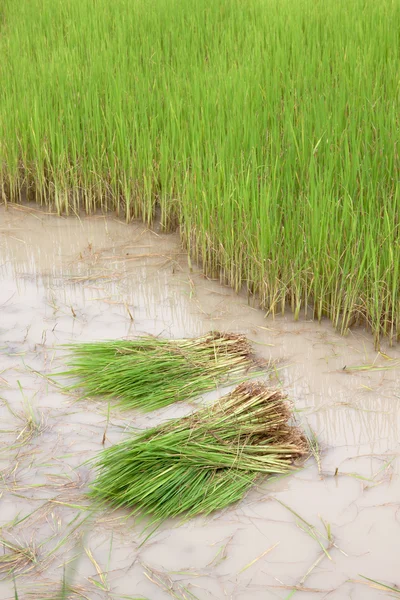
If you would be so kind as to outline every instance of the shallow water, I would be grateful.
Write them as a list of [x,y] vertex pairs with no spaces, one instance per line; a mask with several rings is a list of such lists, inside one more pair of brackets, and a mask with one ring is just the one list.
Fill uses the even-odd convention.
[[[63,565],[69,561],[67,572],[82,599],[144,597],[156,600],[166,598],[229,598],[241,600],[299,597],[303,600],[385,598],[387,593],[360,583],[362,575],[399,586],[400,510],[399,452],[400,352],[398,347],[375,350],[370,333],[357,329],[344,338],[335,333],[328,321],[321,324],[291,318],[265,318],[263,312],[247,304],[247,298],[203,277],[199,269],[190,270],[177,236],[148,231],[139,223],[127,225],[111,217],[59,218],[27,207],[0,208],[0,525],[4,539],[37,546],[37,567],[16,581],[23,599],[30,591],[43,600],[63,578]],[[82,509],[91,469],[83,462],[99,453],[107,421],[107,406],[100,402],[82,402],[61,393],[48,376],[63,367],[63,350],[59,346],[65,342],[149,334],[177,337],[194,336],[215,328],[247,333],[261,356],[276,360],[276,377],[287,390],[301,418],[316,432],[321,448],[319,465],[312,457],[303,469],[292,476],[268,481],[235,506],[206,519],[166,523],[143,544],[143,524],[121,512],[92,515]],[[147,415],[112,412],[106,433],[108,445],[123,438],[126,426],[146,427],[168,417],[187,413],[193,406],[178,405]],[[22,418],[25,398],[42,420],[41,432],[27,441]],[[9,581],[0,581],[0,599],[14,598],[14,587]]]

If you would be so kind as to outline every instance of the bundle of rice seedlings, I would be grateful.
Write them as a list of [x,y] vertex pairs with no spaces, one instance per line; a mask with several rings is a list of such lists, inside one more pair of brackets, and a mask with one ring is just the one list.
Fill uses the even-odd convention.
[[250,345],[245,336],[229,333],[211,332],[204,336],[192,339],[168,340],[149,336],[131,340],[106,341],[69,345],[73,355],[68,359],[69,370],[61,374],[80,378],[78,382],[66,389],[83,388],[85,397],[100,395],[106,398],[113,398],[123,408],[139,408],[146,411],[150,411],[180,400],[187,400],[216,387],[227,374],[241,374],[255,364]]
[[241,499],[251,486],[263,476],[274,474],[286,474],[294,468],[293,462],[308,452],[307,440],[296,425],[290,425],[291,411],[284,395],[280,390],[268,389],[264,384],[257,382],[244,382],[228,395],[195,413],[180,419],[162,424],[103,451],[97,461],[97,477],[92,485],[91,497],[109,502],[116,507],[133,507],[134,511],[152,515],[152,522],[184,513],[190,517],[201,513],[208,514]]

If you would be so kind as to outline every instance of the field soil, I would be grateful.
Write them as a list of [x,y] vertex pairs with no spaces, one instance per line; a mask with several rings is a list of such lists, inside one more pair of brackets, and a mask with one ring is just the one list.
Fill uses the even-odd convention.
[[[16,580],[19,598],[53,598],[64,577],[72,587],[69,598],[109,598],[270,600],[297,597],[302,600],[385,599],[389,593],[362,576],[400,587],[400,436],[400,352],[398,347],[375,349],[369,331],[353,330],[345,339],[336,333],[329,322],[294,321],[292,317],[267,318],[247,297],[204,277],[198,268],[189,266],[177,234],[165,235],[135,222],[128,225],[109,216],[60,218],[30,207],[0,207],[0,535],[6,555],[13,546],[20,576]],[[100,401],[82,401],[78,395],[64,394],[54,373],[65,369],[65,343],[153,334],[172,338],[196,336],[213,329],[246,333],[261,357],[275,361],[270,385],[285,387],[301,421],[315,432],[319,446],[302,469],[290,476],[266,481],[235,506],[206,518],[166,522],[148,538],[142,533],[146,523],[124,511],[93,512],[85,494],[94,474],[89,461],[106,447],[126,437],[128,427],[143,428],[194,410],[199,404],[227,391],[221,389],[189,405],[183,403],[145,415],[133,411],[121,412]],[[0,599],[15,599],[14,583],[5,573],[0,560]]]

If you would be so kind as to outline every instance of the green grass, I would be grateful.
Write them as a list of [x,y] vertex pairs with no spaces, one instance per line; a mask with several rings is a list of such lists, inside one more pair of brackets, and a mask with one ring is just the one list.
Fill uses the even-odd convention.
[[3,201],[35,200],[63,211],[112,209],[128,220],[137,216],[150,224],[159,204],[162,224],[167,229],[180,225],[182,238],[192,256],[200,260],[207,275],[218,275],[237,290],[244,286],[259,297],[262,308],[274,314],[289,305],[297,318],[302,310],[319,319],[326,315],[344,334],[353,323],[367,322],[377,339],[384,334],[393,342],[400,336],[399,145],[400,4],[394,0],[212,0],[40,0],[2,0],[0,11],[0,182]]
[[110,502],[115,507],[125,506],[152,516],[152,522],[184,514],[189,517],[203,513],[208,514],[241,499],[254,483],[264,475],[289,473],[293,468],[293,460],[309,452],[307,442],[297,427],[288,424],[291,413],[282,393],[255,382],[247,382],[241,384],[230,394],[192,415],[157,426],[101,452],[96,461],[97,477],[92,485],[91,496],[97,500]]
[[121,340],[74,344],[67,347],[73,352],[67,360],[70,369],[58,375],[78,378],[77,383],[67,386],[68,390],[82,389],[84,397],[100,396],[115,401],[121,408],[128,409],[136,408],[146,411],[154,410],[180,400],[186,401],[214,388],[227,379],[227,375],[243,377],[244,373],[256,364],[250,345],[245,336],[214,331],[198,338],[175,340],[170,340],[149,336],[145,336],[132,340]]

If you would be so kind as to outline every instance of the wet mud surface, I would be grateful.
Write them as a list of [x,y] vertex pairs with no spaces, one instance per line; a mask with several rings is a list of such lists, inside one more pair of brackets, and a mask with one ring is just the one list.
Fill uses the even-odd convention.
[[[71,598],[223,599],[248,600],[347,598],[354,600],[386,598],[389,592],[380,590],[361,576],[400,586],[400,462],[399,457],[400,349],[383,346],[378,353],[368,332],[357,329],[344,338],[334,332],[329,322],[318,324],[304,319],[295,323],[290,315],[273,319],[249,304],[246,297],[203,277],[198,268],[190,269],[177,235],[164,235],[138,224],[127,225],[111,217],[60,218],[26,207],[0,208],[0,538],[10,546],[26,549],[15,555],[20,575],[16,581],[20,598],[52,598],[66,576],[72,587]],[[320,447],[300,471],[290,476],[266,481],[238,504],[207,518],[166,522],[148,540],[143,533],[145,523],[122,512],[93,512],[85,494],[93,473],[89,462],[104,447],[123,439],[129,426],[143,428],[190,411],[213,394],[188,405],[180,404],[149,414],[112,410],[108,420],[106,403],[65,394],[54,382],[53,374],[65,368],[63,343],[151,334],[175,338],[198,335],[214,328],[248,334],[260,356],[276,361],[272,384],[285,387],[302,421],[316,433]],[[14,598],[14,583],[5,574],[0,560],[0,599]]]

